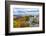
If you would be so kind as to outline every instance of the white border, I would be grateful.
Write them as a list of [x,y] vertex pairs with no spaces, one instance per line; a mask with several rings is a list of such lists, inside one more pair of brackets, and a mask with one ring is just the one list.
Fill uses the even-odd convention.
[[[29,31],[38,31],[42,30],[42,6],[36,6],[32,5],[32,6],[20,5],[10,5],[10,33],[13,32],[18,32]],[[22,7],[27,8],[39,8],[39,16],[40,14],[39,19],[39,27],[32,27],[20,28],[13,28],[13,8],[16,8],[14,7],[20,8],[24,8]]]

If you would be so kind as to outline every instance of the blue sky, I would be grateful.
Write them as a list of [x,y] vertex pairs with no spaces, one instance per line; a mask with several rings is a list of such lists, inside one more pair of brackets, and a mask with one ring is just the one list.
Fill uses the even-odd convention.
[[14,8],[13,11],[13,15],[23,15],[21,16],[28,15],[38,15],[39,13],[39,9],[35,8]]

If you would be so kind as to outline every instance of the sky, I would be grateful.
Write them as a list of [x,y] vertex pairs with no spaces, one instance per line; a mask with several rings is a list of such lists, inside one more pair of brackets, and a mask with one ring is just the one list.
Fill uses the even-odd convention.
[[39,13],[39,9],[35,8],[14,8],[13,11],[13,15],[19,15],[23,16],[28,15],[26,16],[31,15],[38,15]]

